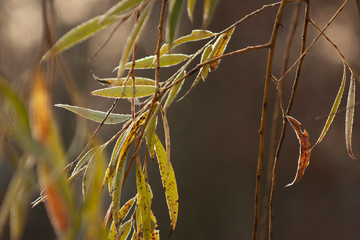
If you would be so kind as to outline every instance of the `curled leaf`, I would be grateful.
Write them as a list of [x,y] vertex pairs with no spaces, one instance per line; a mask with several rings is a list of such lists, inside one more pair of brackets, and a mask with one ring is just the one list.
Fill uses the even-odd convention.
[[355,107],[355,78],[353,72],[351,72],[350,84],[349,89],[347,101],[346,111],[345,124],[345,134],[346,146],[348,153],[353,160],[357,160],[352,151],[352,132],[354,115]]
[[298,166],[296,175],[292,183],[286,185],[286,187],[290,186],[294,184],[300,180],[304,174],[305,171],[310,161],[311,148],[310,147],[309,136],[306,130],[302,131],[301,130],[301,123],[292,117],[290,116],[286,116],[286,117],[290,123],[296,134],[299,141],[300,146],[299,153]]

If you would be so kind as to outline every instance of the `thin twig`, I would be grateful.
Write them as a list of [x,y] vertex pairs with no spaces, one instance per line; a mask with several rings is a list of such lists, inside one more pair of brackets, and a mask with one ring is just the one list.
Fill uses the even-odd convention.
[[265,127],[267,108],[269,88],[270,79],[271,79],[273,61],[276,39],[278,30],[287,1],[283,0],[279,7],[273,27],[272,34],[269,42],[270,46],[268,57],[266,72],[264,87],[263,100],[262,106],[260,126],[259,133],[260,137],[259,142],[259,149],[257,165],[256,176],[256,181],[254,201],[254,218],[252,238],[253,240],[257,240],[257,231],[259,220],[259,205],[260,189],[260,185],[262,166],[264,151],[264,143]]

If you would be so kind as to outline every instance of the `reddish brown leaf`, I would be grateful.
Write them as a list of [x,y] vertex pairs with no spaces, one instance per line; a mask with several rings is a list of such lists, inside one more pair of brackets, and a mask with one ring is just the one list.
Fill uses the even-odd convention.
[[304,174],[305,171],[310,162],[311,146],[309,140],[309,136],[306,130],[302,131],[301,130],[301,123],[292,117],[288,116],[286,116],[286,117],[290,123],[296,134],[299,141],[300,146],[299,153],[298,165],[297,172],[295,178],[292,183],[286,185],[286,187],[290,186],[294,184],[300,180]]

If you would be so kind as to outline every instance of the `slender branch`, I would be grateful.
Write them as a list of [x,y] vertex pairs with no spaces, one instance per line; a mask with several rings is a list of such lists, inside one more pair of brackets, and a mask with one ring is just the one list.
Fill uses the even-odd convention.
[[262,164],[264,152],[264,140],[265,126],[267,109],[269,86],[271,76],[273,61],[276,39],[278,30],[287,1],[283,0],[279,7],[273,27],[272,34],[269,42],[270,46],[268,57],[266,72],[264,87],[263,100],[262,106],[261,119],[259,133],[260,137],[259,142],[259,149],[257,165],[256,176],[256,181],[254,201],[254,218],[252,238],[253,240],[257,240],[257,231],[259,220],[259,208],[260,186],[261,174],[262,168]]
[[[276,150],[272,168],[272,177],[270,193],[269,200],[269,240],[273,239],[272,238],[273,230],[273,221],[274,217],[273,208],[273,204],[276,182],[276,177],[278,162],[278,160],[285,135],[287,124],[287,120],[286,122],[285,116],[289,114],[295,98],[296,90],[302,67],[303,59],[305,58],[301,58],[298,65],[294,81],[290,98],[287,109],[283,117],[283,125],[278,145]],[[310,7],[310,0],[308,0],[304,3],[306,4],[305,8],[305,12],[303,28],[302,34],[301,53],[303,54],[305,51],[307,34],[308,30],[308,23]]]
[[[266,180],[266,189],[265,198],[263,202],[262,211],[260,234],[260,239],[266,239],[269,204],[271,184],[271,175],[273,162],[276,150],[276,146],[278,136],[280,112],[284,110],[282,104],[282,97],[279,93],[274,104],[274,109],[272,119],[272,125],[270,141],[270,149],[267,167]],[[288,67],[289,59],[292,45],[296,29],[298,24],[299,14],[301,7],[301,3],[302,2],[298,1],[295,8],[293,13],[293,17],[288,34],[283,58],[283,65],[281,75],[285,73]],[[279,84],[275,78],[274,82],[277,84],[278,92],[280,93],[284,87],[285,80]]]

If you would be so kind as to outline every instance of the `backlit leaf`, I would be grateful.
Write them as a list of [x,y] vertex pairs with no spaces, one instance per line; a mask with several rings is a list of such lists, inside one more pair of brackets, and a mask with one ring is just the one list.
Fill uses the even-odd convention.
[[138,162],[137,160],[136,173],[138,197],[138,201],[140,209],[141,217],[142,229],[143,233],[143,237],[145,240],[149,240],[150,238],[150,201],[151,197],[149,193],[148,188],[143,171],[139,160]]
[[174,40],[176,31],[179,21],[181,13],[183,0],[173,0],[169,5],[169,14],[167,19],[166,32],[167,41],[171,46]]
[[345,134],[346,146],[348,153],[353,160],[357,160],[352,151],[352,132],[354,115],[355,107],[355,78],[353,72],[351,72],[350,84],[349,89],[347,101],[346,111],[345,124]]
[[[172,49],[179,45],[184,43],[206,39],[214,35],[211,31],[199,29],[191,31],[191,34],[181,37],[175,40],[171,45]],[[170,45],[166,43],[166,44],[163,45],[160,50],[160,55],[162,55],[170,51]]]
[[119,86],[104,88],[92,91],[91,94],[103,97],[112,98],[133,98],[144,97],[152,95],[158,90],[155,86],[143,85],[138,85],[136,86]]
[[187,0],[187,11],[189,18],[192,23],[194,22],[193,18],[193,14],[196,1],[197,0]]
[[126,240],[130,232],[132,225],[132,220],[128,220],[128,221],[121,225],[118,235],[116,231],[115,232],[114,222],[112,223],[108,238],[108,240]]
[[[164,105],[164,108],[165,110],[169,108],[169,107],[172,103],[178,94],[182,87],[185,80],[184,78],[183,80],[179,82],[171,89],[169,94]],[[178,74],[174,80],[175,81],[179,79],[185,75],[186,73],[186,71],[183,71],[179,74]]]
[[203,15],[203,26],[205,29],[210,21],[210,20],[213,15],[217,2],[217,0],[204,0]]
[[171,223],[170,226],[171,228],[170,233],[173,231],[176,225],[178,214],[178,209],[179,205],[178,201],[179,199],[176,180],[174,171],[172,166],[170,162],[168,164],[167,158],[167,154],[164,148],[157,135],[155,135],[155,148],[159,166],[160,173],[162,181],[162,184],[165,190],[166,201],[168,206],[169,214]]
[[332,107],[325,124],[323,129],[317,141],[312,148],[313,148],[322,141],[322,140],[326,134],[331,125],[336,114],[342,98],[345,86],[346,80],[346,65],[344,62],[344,67],[342,81],[336,97]]
[[[210,53],[212,52],[213,46],[212,44],[211,44],[207,46],[203,52],[201,58],[201,63],[202,63],[208,60],[209,58]],[[207,77],[209,70],[210,66],[208,65],[207,65],[203,67],[202,73],[202,77],[203,81],[205,81]]]
[[301,123],[292,117],[290,116],[286,116],[286,117],[290,123],[296,134],[299,141],[300,148],[299,151],[299,155],[297,172],[293,182],[285,186],[287,187],[292,185],[299,181],[302,177],[310,161],[311,149],[310,147],[309,136],[306,130],[302,131],[301,130]]
[[[103,78],[105,79],[96,78],[96,79],[99,83],[104,85],[119,86],[123,86],[126,79],[127,78]],[[136,77],[135,81],[135,85],[146,85],[155,86],[155,81],[152,79],[140,77]],[[126,86],[132,86],[133,84],[132,78],[129,78],[125,85]]]
[[155,150],[154,146],[155,142],[155,133],[157,122],[157,115],[156,113],[155,117],[150,119],[145,131],[145,136],[146,142],[150,157],[153,158],[155,157]]
[[[55,106],[63,108],[75,113],[87,119],[100,123],[102,122],[107,114],[106,112],[99,111],[81,107],[64,104],[56,104]],[[106,119],[104,123],[105,124],[116,124],[121,123],[127,120],[132,116],[128,114],[120,114],[110,113]]]
[[151,1],[145,9],[144,9],[135,25],[132,30],[132,31],[128,37],[120,60],[117,75],[120,78],[123,72],[125,63],[127,62],[135,44],[139,36],[141,31],[146,24],[148,18],[152,8],[153,4]]
[[[235,27],[234,27],[229,30],[221,35],[214,44],[213,50],[212,51],[210,55],[211,58],[215,58],[221,56],[224,52],[226,48],[235,29]],[[211,71],[215,71],[217,68],[220,62],[220,59],[216,61],[211,63],[210,65],[210,69]]]
[[143,0],[123,0],[121,1],[120,1],[112,7],[105,13],[101,16],[101,18],[99,22],[100,24],[112,17],[112,16],[121,14],[134,7]]
[[[160,67],[168,67],[176,65],[188,59],[189,57],[188,55],[182,54],[165,54],[160,57]],[[134,68],[137,69],[153,69],[157,66],[154,63],[155,57],[154,55],[146,57],[137,60],[136,59]],[[125,64],[124,68],[126,69],[130,69],[133,63],[129,62]]]

